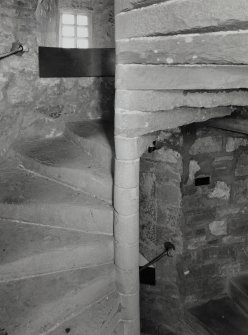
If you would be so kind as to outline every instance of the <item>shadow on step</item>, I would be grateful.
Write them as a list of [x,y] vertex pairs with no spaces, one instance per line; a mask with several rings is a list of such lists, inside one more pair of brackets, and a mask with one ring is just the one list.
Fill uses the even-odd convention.
[[218,300],[212,300],[202,305],[192,308],[191,312],[204,326],[210,335],[247,335],[248,333],[248,274],[244,274],[230,280],[228,284],[228,295]]

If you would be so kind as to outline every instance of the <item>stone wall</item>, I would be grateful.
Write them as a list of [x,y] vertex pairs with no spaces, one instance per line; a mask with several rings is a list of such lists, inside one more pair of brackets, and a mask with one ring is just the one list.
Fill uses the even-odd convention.
[[[164,132],[160,135],[163,147],[153,153],[143,155],[141,162],[140,189],[140,251],[149,261],[161,252],[165,241],[172,241],[176,246],[176,254],[172,259],[164,258],[156,264],[156,286],[141,285],[141,317],[143,331],[152,334],[185,334],[191,334],[188,325],[188,311],[191,307],[222,296],[226,293],[226,284],[229,277],[235,276],[248,269],[248,224],[248,202],[247,198],[248,188],[248,136],[222,130],[207,127],[202,123],[183,127],[182,131]],[[198,327],[196,321],[191,319],[191,326]],[[198,329],[196,334],[204,334],[203,329]],[[195,186],[202,183],[207,185]]]
[[180,132],[173,134],[166,134],[167,140],[165,146],[151,154],[144,154],[141,160],[140,185],[140,251],[148,260],[152,259],[164,250],[164,242],[169,241],[174,243],[176,247],[176,252],[173,258],[163,258],[155,265],[156,273],[156,286],[141,285],[141,319],[142,329],[145,333],[154,334],[171,334],[172,330],[182,335],[181,322],[183,318],[183,311],[179,288],[179,278],[177,269],[177,265],[181,259],[183,246],[182,233],[181,191],[180,186],[183,167],[182,157],[178,149],[180,148]]
[[[57,25],[54,15],[54,2],[46,0],[42,3],[43,8],[37,7],[37,1],[19,0],[4,1],[0,2],[0,53],[8,51],[15,40],[19,40],[29,48],[29,52],[25,53],[21,57],[15,56],[0,60],[0,155],[5,154],[15,139],[22,135],[29,136],[51,135],[61,131],[64,121],[69,121],[103,117],[107,118],[113,116],[114,86],[114,78],[43,79],[39,79],[38,71],[38,45],[52,46],[56,45],[55,39],[57,35],[54,31]],[[96,30],[102,29],[101,34],[99,46],[104,46],[108,47],[113,45],[113,22],[103,25],[102,21],[112,16],[110,13],[113,9],[113,2],[108,1],[106,13],[103,9],[103,18],[101,23],[98,19],[93,22],[100,25]],[[100,17],[100,11],[105,6],[101,0],[95,2],[97,9],[96,17]],[[40,28],[46,26],[45,30]]]
[[[225,292],[227,278],[236,275],[240,272],[248,269],[248,243],[247,239],[248,227],[247,223],[248,217],[248,203],[247,196],[248,174],[247,166],[248,160],[248,137],[236,133],[197,126],[184,128],[184,172],[182,188],[183,195],[184,229],[184,250],[182,275],[183,279],[182,293],[185,298],[186,307],[203,301],[216,298]],[[195,179],[201,182],[201,177],[209,177],[209,185],[195,186]]]

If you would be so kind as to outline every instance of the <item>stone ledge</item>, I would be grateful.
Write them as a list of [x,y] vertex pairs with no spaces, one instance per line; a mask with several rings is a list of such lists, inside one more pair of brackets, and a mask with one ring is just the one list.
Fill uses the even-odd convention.
[[118,135],[130,137],[139,136],[161,130],[169,129],[173,129],[183,125],[195,122],[202,122],[212,118],[220,117],[229,115],[235,110],[231,107],[219,107],[217,108],[180,108],[168,111],[150,112],[131,111],[127,111],[119,109],[116,110],[115,118],[116,126],[116,135]]

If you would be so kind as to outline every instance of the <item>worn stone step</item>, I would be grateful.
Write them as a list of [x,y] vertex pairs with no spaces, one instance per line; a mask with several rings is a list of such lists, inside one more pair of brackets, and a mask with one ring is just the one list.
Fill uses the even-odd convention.
[[119,322],[119,323],[115,329],[112,333],[111,335],[124,335],[124,326],[123,322]]
[[97,163],[109,171],[113,171],[114,149],[114,130],[113,123],[108,121],[100,120],[89,120],[91,121],[71,122],[66,123],[65,136],[81,146],[85,152],[89,154],[93,161]]
[[14,162],[0,162],[0,218],[5,218],[37,224],[71,230],[109,234],[113,235],[113,208],[104,202],[90,196],[84,193],[76,191],[59,183],[46,179],[14,166]]
[[[22,280],[18,280],[2,283],[0,283],[0,312],[1,318],[0,325],[8,334],[15,335],[40,335],[51,334],[56,328],[79,315],[87,308],[115,290],[114,277],[114,265],[105,265],[92,268],[57,273],[29,278]],[[94,314],[90,316],[94,318]]]
[[242,274],[237,277],[230,279],[228,286],[228,289],[229,295],[234,302],[247,317],[248,319],[248,274],[247,273],[243,274]]
[[134,64],[127,65],[121,64],[117,66],[117,88],[124,90],[218,90],[248,88],[248,65],[170,65],[144,65]]
[[248,55],[247,51],[248,39],[248,30],[240,31],[225,31],[200,34],[185,34],[173,36],[162,36],[141,38],[137,38],[122,40],[117,43],[117,62],[123,64],[248,64]]
[[101,167],[85,152],[77,145],[63,136],[55,138],[38,140],[30,139],[14,145],[14,150],[19,153],[19,157],[25,167],[40,174],[54,179],[88,193],[100,199],[110,202],[112,202],[112,186],[113,182],[111,172]]
[[[230,30],[238,30],[247,27],[248,17],[248,4],[246,0],[195,0],[173,0],[164,2],[118,14],[116,18],[116,40],[120,39],[145,36],[176,34],[182,32],[198,32],[222,30],[223,27]],[[135,1],[129,0],[131,5]]]
[[114,323],[120,320],[121,315],[120,314],[121,308],[119,296],[116,291],[106,296],[101,300],[91,306],[71,319],[64,322],[58,326],[52,331],[47,333],[47,335],[59,335],[64,334],[66,329],[71,335],[81,335],[83,330],[84,335],[111,335],[111,326],[114,319]]
[[5,220],[0,220],[0,282],[44,274],[53,272],[64,271],[70,269],[78,268],[109,263],[113,262],[113,240],[111,236],[82,233],[71,231],[66,231],[53,228],[13,222]]

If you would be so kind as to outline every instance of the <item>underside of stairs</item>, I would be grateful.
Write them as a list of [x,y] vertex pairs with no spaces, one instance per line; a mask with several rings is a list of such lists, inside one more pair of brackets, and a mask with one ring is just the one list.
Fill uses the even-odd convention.
[[121,322],[121,304],[115,285],[112,191],[113,183],[113,124],[98,120],[66,124],[63,135],[52,138],[30,138],[18,141],[13,145],[10,157],[0,163],[0,293],[1,300],[0,309],[0,334],[17,335],[58,335],[62,334],[81,335],[102,335],[123,334],[123,326]]

